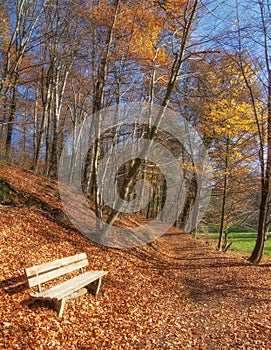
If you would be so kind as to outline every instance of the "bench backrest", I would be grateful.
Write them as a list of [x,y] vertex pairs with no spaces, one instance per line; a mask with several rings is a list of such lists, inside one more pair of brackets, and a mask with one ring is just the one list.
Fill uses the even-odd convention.
[[85,253],[81,253],[76,255],[52,261],[52,262],[45,263],[28,268],[25,269],[25,273],[28,280],[29,287],[38,286],[40,292],[41,290],[41,284],[48,281],[66,274],[79,269],[80,269],[82,273],[82,268],[88,265],[88,261],[87,257]]

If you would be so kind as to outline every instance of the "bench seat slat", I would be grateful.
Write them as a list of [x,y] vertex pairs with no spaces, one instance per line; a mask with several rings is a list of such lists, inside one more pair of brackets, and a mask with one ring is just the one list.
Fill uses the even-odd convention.
[[107,274],[107,271],[88,271],[86,272],[66,281],[59,284],[51,288],[46,290],[39,293],[32,293],[31,296],[36,298],[53,299],[60,300],[68,296],[72,293],[77,291],[91,283],[96,280]]

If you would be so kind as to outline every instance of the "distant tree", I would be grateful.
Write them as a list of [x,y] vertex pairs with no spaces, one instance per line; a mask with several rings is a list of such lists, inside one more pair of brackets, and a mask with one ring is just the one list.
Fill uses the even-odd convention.
[[44,11],[43,21],[40,22],[44,37],[40,45],[40,56],[41,68],[38,81],[39,91],[39,95],[41,99],[42,111],[41,119],[37,126],[34,160],[34,169],[38,170],[40,162],[42,147],[45,141],[45,175],[55,178],[57,174],[58,161],[62,149],[65,120],[63,113],[63,107],[65,99],[65,93],[69,75],[73,66],[80,41],[77,32],[77,23],[74,14],[74,5],[69,1],[48,1]]
[[[2,5],[3,15],[3,22],[1,40],[2,59],[1,70],[0,95],[0,101],[2,105],[2,118],[1,122],[2,126],[2,135],[4,135],[4,146],[7,157],[10,152],[14,121],[16,113],[17,97],[19,80],[21,72],[21,67],[24,59],[31,45],[35,45],[33,37],[39,19],[43,10],[44,1],[34,0],[16,0],[15,3],[10,3],[9,1],[5,1]],[[12,15],[11,12],[10,6],[12,6]],[[4,133],[3,132],[3,126],[5,126]]]
[[[169,73],[166,77],[166,82],[163,96],[161,99],[161,109],[158,118],[162,118],[165,109],[168,105],[172,94],[175,88],[183,63],[186,59],[186,49],[194,22],[195,17],[198,9],[198,1],[189,1],[186,3],[180,2],[178,9],[174,6],[173,2],[168,2],[168,8],[159,2],[158,5],[162,8],[161,13],[166,19],[168,33],[170,33],[174,39],[172,44],[174,52],[169,52],[172,58]],[[120,195],[123,200],[127,199],[132,188],[134,187],[137,177],[142,165],[142,159],[136,158],[128,172],[126,180],[123,184]],[[112,211],[108,217],[107,222],[108,225],[112,225],[116,220],[121,212],[118,211]],[[150,129],[148,133],[148,138],[151,140],[157,136],[157,129]],[[106,240],[107,235],[107,231],[105,228],[102,239]]]
[[[252,263],[259,263],[262,258],[266,236],[270,228],[271,182],[271,69],[270,60],[271,54],[270,47],[271,41],[270,37],[271,21],[271,4],[269,0],[258,0],[254,2],[255,11],[251,12],[246,6],[242,10],[236,3],[236,11],[237,41],[236,48],[240,70],[245,82],[250,98],[254,115],[255,123],[257,127],[258,149],[258,159],[260,167],[260,182],[261,186],[260,191],[259,211],[257,240],[253,251],[249,259]],[[261,95],[254,87],[251,77],[257,72],[258,78],[258,83],[261,87]],[[246,68],[246,63],[249,58],[254,64],[254,69],[248,71]],[[250,16],[250,25],[245,25],[247,18],[244,13],[245,10]]]
[[[256,207],[249,209],[249,205],[244,200],[247,190],[242,181],[247,182],[252,171],[256,155],[254,150],[256,141],[255,137],[256,129],[249,95],[246,89],[246,85],[236,60],[236,56],[230,52],[220,53],[214,50],[199,56],[197,60],[192,60],[186,67],[187,77],[182,83],[179,88],[182,93],[180,100],[180,107],[184,115],[200,132],[201,136],[209,150],[209,154],[213,167],[213,173],[214,191],[211,202],[212,210],[216,212],[216,223],[220,228],[218,248],[222,248],[224,238],[230,223],[238,220],[236,216],[243,209],[249,215],[250,211],[254,211]],[[195,191],[192,187],[181,217],[179,222],[183,223],[195,196]],[[236,210],[231,206],[235,202]],[[249,189],[256,190],[257,186]],[[246,70],[251,66],[247,65]],[[233,193],[237,192],[238,196]]]

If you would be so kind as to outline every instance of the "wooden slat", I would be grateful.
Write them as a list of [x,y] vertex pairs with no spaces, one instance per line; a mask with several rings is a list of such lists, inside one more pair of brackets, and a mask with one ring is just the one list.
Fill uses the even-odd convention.
[[64,298],[86,286],[92,282],[102,277],[108,273],[107,271],[88,271],[71,279],[42,292],[41,293],[31,294],[32,297],[48,299],[53,299],[60,300]]
[[36,274],[41,274],[47,271],[48,271],[67,265],[71,263],[86,259],[87,259],[87,257],[85,253],[82,253],[78,254],[60,259],[38,265],[28,268],[25,269],[26,276],[29,278],[33,276],[36,276]]
[[68,281],[64,282],[56,287],[59,287],[53,290],[49,290],[45,291],[45,297],[54,298],[55,298],[59,300],[66,297],[89,284],[105,275],[108,272],[102,271],[89,271],[84,274],[85,276],[81,275],[77,276],[72,279]]
[[69,273],[73,271],[77,270],[86,266],[88,266],[88,261],[86,260],[81,260],[81,261],[65,266],[59,268],[42,274],[34,277],[28,278],[28,281],[29,287],[32,287],[45,282],[49,281],[53,279]]

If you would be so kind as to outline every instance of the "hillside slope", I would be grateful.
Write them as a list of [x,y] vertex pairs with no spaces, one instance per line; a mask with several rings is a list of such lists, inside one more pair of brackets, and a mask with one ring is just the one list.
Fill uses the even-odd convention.
[[[173,228],[156,241],[155,249],[151,246],[128,249],[104,249],[78,233],[69,222],[54,215],[56,209],[61,211],[62,207],[58,198],[57,183],[37,176],[33,172],[25,171],[16,167],[3,165],[0,170],[0,179],[9,183],[17,194],[9,204],[0,206],[0,244],[1,262],[0,301],[0,349],[158,349],[226,349],[271,349],[271,291],[270,264],[252,266],[244,259],[222,254],[213,250],[203,242],[193,240],[186,235]],[[54,311],[49,308],[43,303],[30,300],[23,273],[25,267],[74,254],[85,251],[90,261],[90,269],[102,269],[110,271],[103,281],[102,289],[103,295],[99,297],[87,295],[75,300],[68,301],[63,319],[59,319]],[[35,197],[36,201],[28,200]]]

